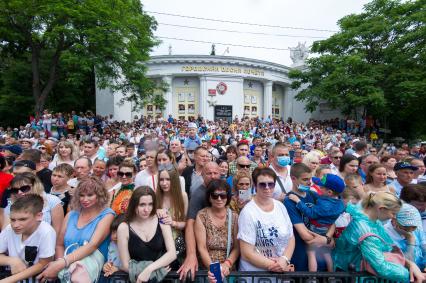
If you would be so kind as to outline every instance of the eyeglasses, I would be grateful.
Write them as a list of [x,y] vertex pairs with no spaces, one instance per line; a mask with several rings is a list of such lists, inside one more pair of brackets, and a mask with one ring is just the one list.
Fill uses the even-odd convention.
[[225,193],[213,193],[210,195],[212,199],[216,200],[220,199],[219,198],[223,200],[227,199],[227,194]]
[[242,168],[246,168],[249,169],[251,165],[249,163],[248,165],[242,164],[238,164],[238,166]]
[[23,193],[27,193],[31,190],[31,186],[29,185],[26,185],[22,186],[18,188],[10,188],[10,193],[13,194],[18,194],[20,190],[22,194]]
[[119,171],[117,174],[119,177],[124,178],[122,177],[126,176],[126,178],[130,178],[134,175],[133,174],[132,172],[123,172]]
[[266,188],[273,189],[275,188],[275,182],[267,182],[269,183],[263,182],[261,182],[257,184],[258,188],[263,189],[268,189]]
[[334,159],[341,159],[341,156],[333,156],[335,157],[331,157]]

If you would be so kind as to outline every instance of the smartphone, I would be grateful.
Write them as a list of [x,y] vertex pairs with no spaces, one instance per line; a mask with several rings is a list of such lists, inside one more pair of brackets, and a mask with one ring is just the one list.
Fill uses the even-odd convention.
[[215,262],[210,264],[210,272],[213,273],[217,282],[218,283],[223,283],[221,273],[221,269],[220,264],[219,262]]
[[249,201],[251,196],[250,190],[240,190],[238,191],[239,193],[239,199],[243,202]]

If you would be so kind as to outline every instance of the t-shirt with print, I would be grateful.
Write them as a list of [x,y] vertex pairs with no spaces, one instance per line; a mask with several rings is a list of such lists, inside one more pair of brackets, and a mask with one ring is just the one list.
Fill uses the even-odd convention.
[[38,262],[41,257],[42,259],[51,257],[55,255],[56,233],[52,226],[45,222],[41,221],[37,229],[24,241],[22,241],[22,235],[14,232],[10,225],[9,225],[1,232],[0,237],[0,253],[7,253],[11,257],[18,257],[25,262],[25,246],[37,247],[37,255],[34,261],[34,264]]
[[[301,238],[296,229],[294,229],[295,241],[295,248],[291,262],[295,267],[295,271],[308,271],[308,265],[306,251],[306,244],[302,238]],[[300,211],[296,206],[296,203],[292,201],[287,197],[284,200],[284,204],[288,212],[290,218],[293,225],[298,224],[302,224],[307,225],[309,222],[309,218],[302,215]],[[307,192],[306,197],[298,196],[301,201],[309,207],[313,206],[314,203],[313,194]]]
[[[246,242],[256,247],[256,251],[268,258],[275,257],[279,257],[283,255],[293,234],[292,225],[286,209],[281,202],[274,200],[274,207],[272,211],[266,212],[258,207],[254,200],[251,200],[242,210],[239,216],[238,225],[238,239]],[[242,258],[241,257],[239,271],[262,271],[263,269],[256,267]]]

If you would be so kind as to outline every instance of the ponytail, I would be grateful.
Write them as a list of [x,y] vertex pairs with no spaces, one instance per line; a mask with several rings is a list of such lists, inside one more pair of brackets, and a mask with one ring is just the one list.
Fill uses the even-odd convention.
[[364,209],[373,207],[378,206],[383,206],[387,209],[393,210],[396,209],[400,209],[402,205],[402,201],[395,195],[391,193],[387,192],[371,192],[364,197],[361,204]]

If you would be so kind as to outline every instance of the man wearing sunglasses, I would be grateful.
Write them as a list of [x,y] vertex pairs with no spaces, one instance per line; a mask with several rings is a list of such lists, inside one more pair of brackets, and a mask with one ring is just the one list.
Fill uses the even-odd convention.
[[[237,172],[236,173],[243,171],[244,171],[250,174],[251,176],[250,169],[251,165],[251,161],[245,156],[241,156],[236,159],[237,168]],[[230,186],[231,188],[233,185],[233,177],[232,175],[227,178],[227,182]]]
[[[249,155],[249,146],[247,142],[248,141],[240,141],[237,145],[237,153],[238,157],[245,156],[243,157],[248,157]],[[237,161],[235,160],[229,163],[229,175],[231,176],[235,175],[238,169],[237,166]],[[250,161],[250,173],[252,173],[257,166],[256,162]]]
[[332,172],[332,174],[339,175],[339,169],[340,161],[343,155],[339,148],[333,146],[329,151],[329,153],[327,157],[322,158],[320,163],[323,164],[330,164],[330,168]]

